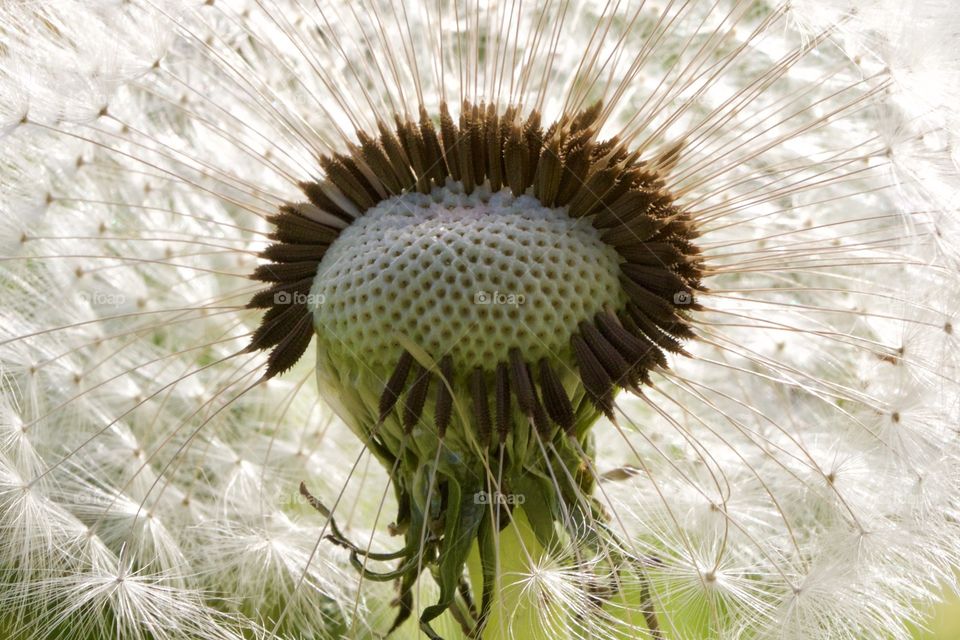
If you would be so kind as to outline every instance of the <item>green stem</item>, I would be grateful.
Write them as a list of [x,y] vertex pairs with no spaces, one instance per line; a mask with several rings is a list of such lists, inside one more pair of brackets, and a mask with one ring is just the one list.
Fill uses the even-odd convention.
[[[481,637],[485,640],[513,637],[519,640],[555,640],[550,630],[543,628],[542,619],[544,605],[529,597],[536,591],[525,589],[524,582],[530,571],[532,557],[534,563],[543,556],[544,551],[522,509],[514,509],[512,522],[495,536],[496,575],[490,612]],[[479,545],[474,543],[467,565],[474,593],[483,593],[483,574]]]

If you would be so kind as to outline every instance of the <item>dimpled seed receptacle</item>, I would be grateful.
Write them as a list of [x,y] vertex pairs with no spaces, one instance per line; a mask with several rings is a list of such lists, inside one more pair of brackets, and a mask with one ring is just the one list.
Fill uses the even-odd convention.
[[491,195],[489,189],[478,189],[467,196],[452,180],[446,187],[435,187],[429,195],[414,193],[393,197],[372,208],[339,236],[321,263],[311,291],[314,320],[321,351],[336,369],[368,368],[381,373],[395,362],[401,349],[396,336],[403,335],[438,359],[449,353],[458,372],[507,360],[510,348],[520,348],[529,361],[568,353],[570,339],[579,323],[605,308],[619,308],[623,302],[618,277],[620,260],[615,250],[600,241],[596,230],[583,220],[570,219],[563,208],[545,208],[533,196],[514,197],[507,188]]

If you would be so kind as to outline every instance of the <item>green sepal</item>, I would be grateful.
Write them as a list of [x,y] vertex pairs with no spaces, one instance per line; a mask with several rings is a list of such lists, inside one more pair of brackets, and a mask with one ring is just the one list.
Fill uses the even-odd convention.
[[555,549],[558,541],[556,528],[554,524],[559,518],[555,489],[552,480],[527,470],[527,471],[511,479],[511,487],[517,495],[523,496],[523,502],[520,506],[527,517],[538,543],[545,549]]
[[398,602],[399,610],[387,634],[388,636],[403,624],[411,615],[413,611],[413,600],[412,589],[416,582],[422,568],[421,564],[417,563],[412,570],[402,576],[400,583]]
[[490,614],[495,595],[497,563],[496,535],[494,531],[493,508],[483,509],[483,517],[479,528],[477,541],[480,559],[482,578],[482,590],[481,605],[473,637],[480,638]]
[[[430,627],[429,623],[447,610],[456,596],[463,574],[465,564],[484,514],[484,505],[475,503],[472,499],[463,502],[461,486],[456,478],[447,477],[447,505],[443,541],[435,577],[440,586],[440,595],[436,604],[426,608],[420,616],[421,629],[432,640],[440,639]],[[475,494],[479,487],[475,487],[469,494]]]

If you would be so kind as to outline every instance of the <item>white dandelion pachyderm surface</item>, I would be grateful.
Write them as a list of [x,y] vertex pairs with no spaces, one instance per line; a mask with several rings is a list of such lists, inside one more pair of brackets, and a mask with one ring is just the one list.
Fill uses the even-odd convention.
[[7,3],[0,6],[0,228],[0,636],[18,639],[331,638],[901,638],[945,584],[952,587],[959,549],[958,324],[956,100],[960,96],[955,9],[937,3],[851,2],[248,2]]

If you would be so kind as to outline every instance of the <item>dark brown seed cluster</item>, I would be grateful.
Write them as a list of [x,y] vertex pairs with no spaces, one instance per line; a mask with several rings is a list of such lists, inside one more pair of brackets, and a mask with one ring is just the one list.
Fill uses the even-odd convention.
[[[599,104],[578,113],[565,115],[545,129],[536,110],[525,117],[514,106],[499,112],[494,105],[463,103],[457,122],[442,103],[438,126],[421,107],[418,122],[396,116],[393,129],[381,122],[376,137],[361,132],[349,152],[320,159],[325,179],[300,184],[309,202],[285,205],[271,220],[275,227],[272,244],[261,255],[270,262],[259,267],[251,277],[272,285],[254,296],[248,307],[267,309],[248,350],[271,350],[265,375],[269,378],[290,368],[308,347],[314,329],[306,298],[327,249],[353,220],[386,198],[413,190],[427,193],[451,180],[460,182],[467,194],[486,181],[493,192],[508,187],[515,195],[532,194],[546,207],[567,207],[569,217],[587,220],[622,258],[620,279],[627,302],[621,309],[608,309],[582,321],[569,342],[574,363],[590,402],[607,415],[612,415],[615,390],[648,383],[651,369],[666,366],[665,352],[683,353],[681,343],[693,336],[688,313],[698,308],[693,294],[701,288],[701,261],[693,241],[697,234],[690,216],[675,205],[661,178],[659,166],[649,164],[615,138],[598,142]],[[551,421],[566,430],[572,429],[575,411],[551,362],[528,363],[516,348],[507,360],[486,371],[461,372],[468,385],[481,437],[496,432],[501,440],[509,427],[512,400],[538,428],[546,429]],[[380,397],[381,421],[404,396],[403,424],[414,424],[420,417],[433,376],[404,352]],[[446,357],[439,366],[445,381],[436,395],[435,426],[443,433],[451,417],[449,386],[454,384],[454,364]],[[487,403],[492,382],[493,413]]]

